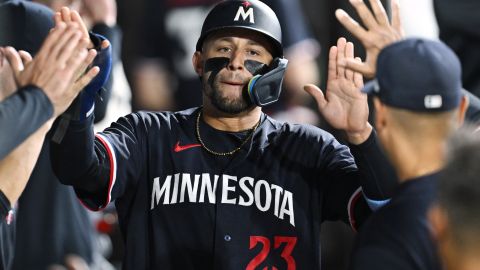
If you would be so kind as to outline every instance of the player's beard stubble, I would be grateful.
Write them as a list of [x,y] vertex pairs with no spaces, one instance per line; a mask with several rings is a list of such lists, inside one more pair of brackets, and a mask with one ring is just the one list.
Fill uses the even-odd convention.
[[238,114],[249,110],[255,106],[250,100],[246,91],[245,86],[240,90],[238,90],[242,92],[237,95],[229,95],[228,91],[233,91],[228,89],[225,89],[226,85],[221,82],[224,81],[241,81],[245,83],[246,79],[241,77],[239,74],[233,74],[230,76],[218,73],[210,72],[203,76],[202,79],[203,90],[205,94],[210,100],[213,106],[220,111],[229,114]]

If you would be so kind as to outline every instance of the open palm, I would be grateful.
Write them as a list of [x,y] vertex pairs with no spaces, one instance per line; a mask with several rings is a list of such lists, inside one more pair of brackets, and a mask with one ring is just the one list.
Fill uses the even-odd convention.
[[331,126],[337,129],[343,130],[348,133],[357,133],[362,132],[368,127],[368,106],[366,94],[360,93],[363,86],[363,78],[361,74],[344,68],[343,63],[349,59],[354,59],[354,48],[352,43],[347,43],[346,38],[340,38],[337,43],[337,46],[333,46],[330,50],[329,54],[328,73],[327,87],[325,97],[319,88],[313,85],[309,85],[305,86],[305,90],[307,91],[316,99],[320,113]]

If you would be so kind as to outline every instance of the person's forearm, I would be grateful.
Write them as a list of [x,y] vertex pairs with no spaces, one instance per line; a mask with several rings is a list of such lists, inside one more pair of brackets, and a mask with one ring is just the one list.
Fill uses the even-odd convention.
[[31,135],[4,158],[0,162],[0,189],[4,194],[13,206],[19,198],[25,187],[36,163],[43,145],[45,137],[52,124],[53,120],[50,120]]
[[14,148],[18,146],[28,137],[37,130],[51,118],[53,114],[53,107],[48,97],[44,94],[42,90],[32,86],[28,86],[21,89],[0,103],[0,126],[2,130],[0,133],[0,160],[6,157]]
[[109,167],[102,167],[102,163],[105,162],[106,157],[100,153],[98,156],[95,150],[95,141],[93,127],[93,118],[92,116],[83,121],[71,121],[63,139],[60,144],[55,143],[51,143],[51,159],[53,171],[62,183],[87,192],[95,193],[107,188],[108,184],[108,177],[101,177],[105,172],[109,172]]
[[390,198],[394,189],[398,186],[398,181],[393,167],[388,160],[377,141],[376,132],[372,131],[369,138],[366,141],[359,145],[350,145],[351,151],[354,157],[361,176],[361,183],[364,195],[369,199],[374,200],[385,200]]

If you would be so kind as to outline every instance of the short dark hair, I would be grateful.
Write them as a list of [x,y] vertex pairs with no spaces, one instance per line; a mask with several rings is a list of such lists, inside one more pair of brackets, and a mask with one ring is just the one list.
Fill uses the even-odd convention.
[[447,154],[447,163],[439,179],[438,188],[438,198],[440,206],[447,212],[449,222],[452,234],[456,240],[456,244],[462,246],[478,245],[480,238],[480,136],[480,132],[474,132],[473,127],[465,127],[458,130],[451,138],[449,142]]

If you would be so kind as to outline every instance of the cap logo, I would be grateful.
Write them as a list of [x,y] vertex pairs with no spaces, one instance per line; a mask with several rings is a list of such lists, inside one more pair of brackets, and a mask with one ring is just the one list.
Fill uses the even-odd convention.
[[441,108],[442,106],[442,96],[440,95],[426,95],[424,99],[424,104],[425,108],[430,109]]
[[[240,17],[241,17],[243,21],[246,21],[248,18],[250,23],[254,24],[255,22],[254,16],[253,7],[248,7],[252,4],[246,1],[242,3],[243,6],[239,6],[238,10],[234,19],[234,21],[239,21]],[[246,12],[245,8],[249,8],[248,9]]]

